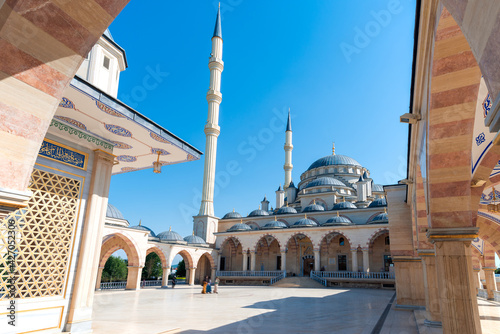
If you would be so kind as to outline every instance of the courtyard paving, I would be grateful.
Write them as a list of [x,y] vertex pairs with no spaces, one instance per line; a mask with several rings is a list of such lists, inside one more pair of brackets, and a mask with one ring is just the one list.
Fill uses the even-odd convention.
[[[249,287],[221,286],[219,294],[201,295],[201,287],[178,286],[174,289],[145,289],[138,291],[109,291],[96,293],[93,312],[93,329],[96,334],[132,333],[137,334],[180,333],[344,333],[387,333],[410,334],[418,333],[416,320],[413,311],[397,310],[388,307],[395,292],[391,290],[363,289],[352,289]],[[500,305],[481,301],[488,313],[481,317],[489,328],[500,328]],[[383,324],[379,321],[387,307],[389,312]],[[496,333],[487,329],[483,323],[483,333]]]

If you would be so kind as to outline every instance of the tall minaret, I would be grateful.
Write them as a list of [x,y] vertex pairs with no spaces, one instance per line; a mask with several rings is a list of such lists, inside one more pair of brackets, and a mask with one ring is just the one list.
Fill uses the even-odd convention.
[[285,154],[285,162],[284,166],[285,174],[285,178],[284,189],[286,189],[289,185],[292,179],[292,171],[293,167],[292,162],[292,152],[293,148],[292,141],[292,133],[291,122],[290,111],[289,109],[288,116],[288,117],[286,129],[286,141],[284,146]]
[[218,124],[219,116],[219,106],[222,100],[222,95],[220,91],[221,80],[221,76],[224,66],[222,59],[222,49],[223,43],[221,31],[220,4],[219,5],[212,41],[212,51],[209,60],[208,66],[210,70],[210,85],[207,93],[208,109],[208,118],[204,130],[206,139],[203,188],[202,193],[202,200],[199,213],[195,218],[194,226],[195,234],[203,238],[208,243],[216,242],[213,233],[217,231],[217,220],[214,214],[213,198],[214,196],[214,184],[216,163],[217,139],[220,133],[220,128]]

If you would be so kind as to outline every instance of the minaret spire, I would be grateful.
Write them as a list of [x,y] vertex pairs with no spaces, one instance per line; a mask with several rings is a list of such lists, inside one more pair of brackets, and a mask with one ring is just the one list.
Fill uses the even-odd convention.
[[206,96],[208,104],[208,115],[204,130],[206,138],[202,200],[199,213],[196,219],[195,225],[198,226],[196,234],[204,239],[207,243],[211,244],[215,242],[215,237],[213,233],[217,232],[217,219],[215,218],[213,202],[214,194],[215,171],[216,167],[217,140],[220,133],[220,128],[218,124],[219,116],[219,106],[222,100],[222,95],[220,91],[221,81],[221,74],[224,68],[224,64],[222,60],[223,43],[221,31],[220,5],[217,14],[214,32],[212,39],[212,50],[208,65],[210,72],[210,82],[208,91]]
[[284,146],[285,154],[285,165],[284,163],[285,176],[284,189],[288,188],[292,180],[292,171],[293,167],[292,162],[292,152],[293,148],[292,141],[292,132],[291,121],[290,110],[289,108],[286,130],[285,132],[286,136],[286,141]]

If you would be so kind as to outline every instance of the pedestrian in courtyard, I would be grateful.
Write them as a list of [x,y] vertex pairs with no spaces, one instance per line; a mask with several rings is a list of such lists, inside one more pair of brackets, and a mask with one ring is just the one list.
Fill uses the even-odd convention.
[[208,277],[206,275],[202,283],[203,290],[202,288],[202,294],[206,294],[206,289],[208,281]]
[[211,279],[212,278],[208,277],[207,287],[206,292],[211,294],[212,292],[211,283]]
[[172,288],[175,288],[176,282],[177,284],[176,276],[173,276],[172,279]]
[[218,286],[220,282],[219,278],[217,277],[216,276],[214,283],[214,293],[218,294]]

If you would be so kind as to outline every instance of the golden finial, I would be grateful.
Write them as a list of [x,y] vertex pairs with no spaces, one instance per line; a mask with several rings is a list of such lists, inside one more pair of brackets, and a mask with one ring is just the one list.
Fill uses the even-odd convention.
[[384,207],[384,213],[387,213],[387,209],[388,208]]
[[233,212],[235,212],[235,208],[233,208]]
[[337,210],[337,217],[339,217],[339,212]]
[[195,233],[194,235],[194,230],[193,230],[192,234],[194,237]]
[[218,7],[220,10],[220,3],[219,1]]
[[169,231],[171,231],[171,225],[169,228]]
[[305,214],[305,219],[307,219],[307,214]]
[[313,204],[316,204],[315,199],[313,199]]
[[141,226],[141,220],[140,218],[139,226]]
[[345,195],[343,198],[343,202],[345,202]]
[[332,144],[332,155],[335,155],[335,145],[333,141]]
[[242,218],[241,217],[240,222],[242,225],[243,223]]
[[261,210],[261,206],[259,204],[258,209]]
[[274,219],[276,222],[277,220],[276,215],[275,214]]

